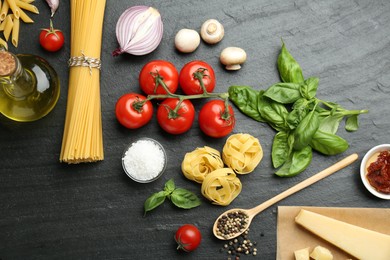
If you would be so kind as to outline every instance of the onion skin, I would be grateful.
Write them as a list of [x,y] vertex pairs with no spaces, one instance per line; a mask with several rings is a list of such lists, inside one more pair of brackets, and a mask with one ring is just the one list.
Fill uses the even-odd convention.
[[155,50],[161,42],[163,34],[163,25],[160,13],[155,8],[146,6],[133,6],[124,11],[118,20],[116,27],[116,35],[119,46],[112,54],[113,56],[117,56],[123,53],[127,53],[139,56],[148,54]]
[[51,17],[53,17],[59,6],[59,0],[46,0],[46,1],[49,6],[51,10]]

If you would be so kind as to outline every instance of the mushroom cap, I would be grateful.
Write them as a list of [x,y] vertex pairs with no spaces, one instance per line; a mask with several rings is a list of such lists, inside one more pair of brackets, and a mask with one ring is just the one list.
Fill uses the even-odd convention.
[[240,64],[243,64],[246,60],[247,56],[245,51],[241,48],[237,47],[227,47],[221,52],[220,57],[220,62],[226,66],[226,69],[231,70],[237,70],[241,68]]
[[175,37],[175,46],[179,51],[184,53],[188,53],[192,52],[196,50],[200,43],[200,36],[198,32],[192,29],[182,29],[180,30],[179,30]]
[[218,21],[215,19],[210,19],[205,21],[202,25],[200,30],[200,34],[203,40],[207,43],[211,44],[215,44],[221,41],[224,36],[224,28],[222,24]]

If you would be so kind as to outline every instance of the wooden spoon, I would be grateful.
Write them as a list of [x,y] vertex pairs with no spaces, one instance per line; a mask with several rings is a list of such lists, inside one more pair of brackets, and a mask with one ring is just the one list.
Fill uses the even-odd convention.
[[[291,195],[303,189],[328,176],[349,165],[353,162],[358,159],[358,155],[355,153],[351,155],[336,163],[322,171],[303,181],[283,192],[270,199],[255,207],[250,209],[241,209],[237,208],[228,210],[223,213],[218,217],[213,226],[213,233],[218,239],[225,240],[231,239],[236,237],[240,235],[248,229],[250,225],[253,218],[258,214],[270,206]],[[218,231],[218,227],[219,221],[223,216],[227,216],[230,212],[241,218],[244,216],[246,218],[245,223],[238,224],[238,231],[236,231],[232,234],[228,236],[224,236]]]

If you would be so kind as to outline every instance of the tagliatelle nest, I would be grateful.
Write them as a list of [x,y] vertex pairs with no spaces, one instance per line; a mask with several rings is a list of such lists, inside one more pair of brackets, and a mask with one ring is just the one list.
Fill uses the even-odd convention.
[[202,184],[201,191],[202,195],[208,199],[214,204],[224,206],[228,205],[238,196],[242,189],[242,185],[240,181],[237,177],[233,170],[229,168],[222,168],[214,171],[207,175],[204,180]]
[[198,183],[202,183],[207,175],[216,169],[223,168],[224,164],[221,158],[220,152],[219,151],[207,146],[203,146],[205,147],[200,147],[191,152],[186,154],[183,161],[181,166],[184,176],[188,179],[194,181]]
[[226,142],[223,148],[222,154],[222,158],[226,165],[234,170],[238,174],[246,174],[252,172],[257,166],[260,162],[263,157],[263,151],[260,143],[258,139],[248,134],[234,134],[229,137]]

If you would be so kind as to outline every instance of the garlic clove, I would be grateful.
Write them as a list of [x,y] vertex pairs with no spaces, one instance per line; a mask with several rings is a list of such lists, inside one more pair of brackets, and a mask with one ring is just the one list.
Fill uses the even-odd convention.
[[175,37],[175,46],[178,51],[185,53],[190,53],[195,51],[198,47],[200,43],[200,36],[198,32],[194,30],[190,29],[183,29],[179,30]]
[[224,28],[222,24],[218,21],[215,19],[210,19],[205,21],[202,25],[200,30],[200,34],[203,40],[207,43],[211,44],[215,44],[219,42],[223,39],[224,35]]
[[247,55],[245,51],[241,48],[237,47],[227,47],[221,52],[220,57],[220,62],[224,65],[226,70],[238,70],[241,68],[241,64],[242,64],[246,61]]

